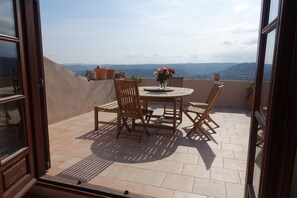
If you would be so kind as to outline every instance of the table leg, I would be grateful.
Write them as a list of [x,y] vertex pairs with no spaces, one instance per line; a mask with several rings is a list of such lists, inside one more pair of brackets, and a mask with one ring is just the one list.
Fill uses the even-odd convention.
[[183,106],[183,99],[181,96],[180,101],[180,107],[179,111],[180,125],[182,122],[183,111],[182,113]]
[[173,105],[173,135],[176,131],[176,104],[177,100],[178,99],[174,98]]

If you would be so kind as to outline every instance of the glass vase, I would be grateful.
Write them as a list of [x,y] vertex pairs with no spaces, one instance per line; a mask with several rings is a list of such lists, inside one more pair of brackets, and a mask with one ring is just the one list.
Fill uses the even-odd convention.
[[167,80],[163,81],[159,81],[159,89],[161,90],[165,90],[167,86]]

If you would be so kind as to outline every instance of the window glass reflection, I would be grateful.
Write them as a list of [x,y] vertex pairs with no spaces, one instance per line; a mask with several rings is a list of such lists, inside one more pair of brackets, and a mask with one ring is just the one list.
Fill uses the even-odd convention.
[[20,78],[19,59],[18,61],[17,47],[15,43],[3,41],[0,41],[0,98],[1,98],[17,94],[21,94]]
[[2,34],[12,36],[16,36],[15,26],[13,10],[13,1],[11,0],[0,0],[0,34]]
[[19,102],[12,102],[0,105],[0,157],[1,161],[20,149],[26,146],[26,141],[24,129],[24,122],[23,105],[22,101],[17,101]]
[[[261,99],[261,103],[259,111],[258,111],[260,116],[258,117],[261,119],[256,119],[261,121],[266,122],[266,117],[268,109],[268,101],[270,82],[272,70],[272,66],[274,53],[275,41],[275,30],[268,34],[267,41],[265,57],[262,88]],[[259,121],[259,124],[257,132],[257,141],[256,146],[255,161],[254,170],[253,181],[253,185],[256,196],[258,195],[258,192],[260,180],[261,167],[263,154],[263,149],[265,142],[264,142],[266,126],[262,124]]]
[[269,19],[269,23],[273,21],[277,16],[278,14],[278,10],[279,0],[271,0],[270,6]]

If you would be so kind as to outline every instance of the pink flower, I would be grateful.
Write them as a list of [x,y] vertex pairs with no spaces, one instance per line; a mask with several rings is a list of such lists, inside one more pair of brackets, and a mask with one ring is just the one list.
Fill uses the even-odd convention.
[[175,74],[175,70],[171,68],[168,67],[168,66],[164,66],[159,68],[154,72],[155,77],[156,75],[156,80],[162,83],[163,82],[169,79],[170,78],[172,78],[172,75]]

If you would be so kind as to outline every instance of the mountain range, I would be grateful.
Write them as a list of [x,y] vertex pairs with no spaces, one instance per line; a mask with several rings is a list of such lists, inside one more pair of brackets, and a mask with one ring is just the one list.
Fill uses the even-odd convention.
[[[175,76],[182,76],[189,79],[213,79],[213,73],[221,73],[221,80],[240,80],[253,81],[255,77],[256,63],[177,63],[179,64],[174,63],[175,64],[141,64],[119,65],[114,65],[108,64],[100,65],[100,67],[108,68],[112,68],[118,71],[122,71],[126,72],[127,77],[131,76],[142,77],[153,77],[153,73],[157,68],[165,66],[165,65],[176,70]],[[93,64],[61,64],[65,67],[80,75],[85,76],[87,70],[93,71],[97,65]],[[264,80],[269,80],[271,72],[271,65],[265,65]]]

